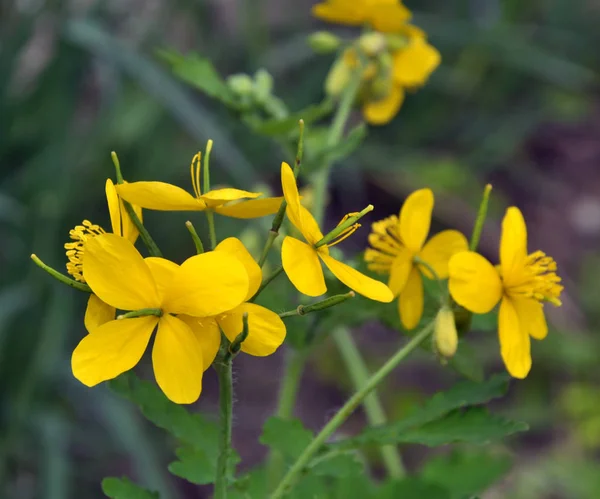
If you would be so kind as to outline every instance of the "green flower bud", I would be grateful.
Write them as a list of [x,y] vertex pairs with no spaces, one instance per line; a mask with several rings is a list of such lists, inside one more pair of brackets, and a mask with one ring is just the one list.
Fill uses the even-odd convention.
[[436,317],[435,322],[434,337],[437,350],[443,357],[448,358],[452,357],[456,352],[458,344],[458,338],[453,311],[448,306],[443,306],[439,311]]
[[332,66],[326,79],[325,86],[325,90],[328,95],[334,97],[338,97],[344,91],[350,80],[352,73],[352,69],[346,62],[342,56]]
[[273,89],[273,78],[267,70],[263,69],[259,69],[254,76],[254,88],[256,101],[262,103],[266,101],[270,96]]
[[311,34],[308,38],[308,45],[312,48],[314,52],[322,54],[330,53],[335,51],[339,48],[341,44],[341,40],[335,35],[329,32],[325,31],[321,31]]
[[235,74],[227,77],[227,84],[230,89],[237,95],[242,97],[247,96],[251,96],[254,92],[254,82],[250,76],[246,74]]
[[359,39],[358,45],[364,54],[368,56],[375,56],[385,51],[387,45],[386,41],[386,37],[382,34],[377,32],[364,33]]

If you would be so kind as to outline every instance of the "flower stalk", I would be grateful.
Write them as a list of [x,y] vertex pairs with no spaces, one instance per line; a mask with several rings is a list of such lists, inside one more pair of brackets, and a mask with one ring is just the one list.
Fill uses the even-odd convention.
[[75,280],[68,277],[49,266],[42,261],[34,253],[30,257],[36,265],[45,271],[53,277],[59,281],[73,288],[83,292],[92,293],[91,288],[86,284]]
[[197,233],[197,232],[191,221],[186,221],[185,225],[190,234],[195,246],[197,254],[205,253],[204,252],[204,248],[201,240]]
[[346,301],[356,296],[354,290],[347,293],[332,296],[326,299],[310,305],[300,305],[294,310],[284,312],[278,315],[282,318],[297,316],[302,316],[317,311],[323,310],[337,305]]
[[332,434],[343,424],[354,411],[391,371],[397,367],[404,359],[424,342],[431,334],[433,330],[433,323],[430,323],[419,332],[402,348],[397,352],[378,370],[366,382],[344,405],[333,417],[305,449],[281,481],[269,499],[281,499],[293,486],[302,472],[314,456],[321,448]]
[[[123,204],[130,218],[138,230],[141,237],[151,256],[158,257],[162,257],[162,253],[136,213],[130,203],[124,200],[123,199]],[[111,157],[115,168],[117,181],[118,184],[123,184],[124,180],[121,169],[118,157],[115,151],[111,151]]]
[[232,420],[233,392],[232,369],[232,357],[225,354],[222,362],[215,363],[216,369],[218,373],[219,389],[220,423],[219,452],[216,475],[214,495],[215,499],[227,499],[228,477],[228,465],[231,452]]
[[487,214],[489,199],[492,188],[492,184],[487,184],[484,189],[483,197],[479,208],[475,224],[473,230],[469,246],[470,251],[476,251],[480,240],[482,231],[485,221]]
[[[287,205],[285,198],[281,203],[280,207],[273,220],[269,235],[262,252],[259,261],[259,266],[262,267],[266,261],[269,252],[279,234],[279,230],[283,222]],[[293,171],[296,178],[298,177],[303,156],[304,130],[304,120],[300,119],[298,123],[299,127],[299,136],[297,149]]]

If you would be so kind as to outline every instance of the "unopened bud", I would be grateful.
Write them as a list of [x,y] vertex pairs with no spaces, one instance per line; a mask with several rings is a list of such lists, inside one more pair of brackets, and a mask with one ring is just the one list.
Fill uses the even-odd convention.
[[341,44],[341,40],[335,35],[327,31],[320,31],[312,34],[308,37],[308,44],[316,53],[325,54],[333,52],[338,49]]
[[386,38],[383,34],[376,32],[369,32],[371,33],[366,33],[361,36],[358,42],[359,47],[363,51],[365,55],[370,56],[374,56],[383,52],[386,48]]
[[246,74],[235,74],[227,77],[227,85],[233,92],[239,96],[247,96],[251,95],[254,91],[254,82],[250,76]]
[[255,85],[254,87],[256,100],[259,102],[265,102],[271,94],[274,85],[273,78],[268,71],[264,69],[260,69],[255,73],[254,78]]
[[439,311],[436,317],[434,333],[435,342],[437,350],[443,357],[450,358],[456,353],[458,342],[458,337],[453,312],[448,306],[443,306]]
[[329,72],[325,84],[325,90],[328,95],[333,97],[337,97],[342,94],[342,93],[348,84],[351,78],[352,70],[343,57],[341,57],[334,63]]

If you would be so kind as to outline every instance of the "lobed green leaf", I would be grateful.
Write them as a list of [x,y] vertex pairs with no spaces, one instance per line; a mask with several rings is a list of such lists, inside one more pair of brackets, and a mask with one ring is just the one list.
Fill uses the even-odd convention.
[[135,484],[125,477],[121,478],[111,477],[107,477],[102,480],[102,490],[107,497],[114,499],[158,499],[159,497],[158,493],[149,491]]

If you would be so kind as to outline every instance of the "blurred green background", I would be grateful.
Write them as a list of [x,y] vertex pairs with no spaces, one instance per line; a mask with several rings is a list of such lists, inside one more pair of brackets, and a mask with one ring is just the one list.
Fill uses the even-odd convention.
[[[266,69],[275,77],[275,92],[294,111],[322,99],[322,84],[333,57],[314,55],[304,41],[311,30],[329,28],[310,17],[310,1],[276,0],[71,0],[0,0],[0,498],[103,498],[98,482],[103,476],[127,474],[167,498],[208,498],[208,491],[178,481],[164,469],[171,458],[172,443],[142,419],[137,410],[102,387],[87,389],[70,375],[70,353],[82,336],[85,297],[53,281],[28,259],[32,251],[53,267],[64,270],[64,243],[71,228],[85,218],[108,227],[103,181],[113,174],[109,151],[117,151],[127,180],[167,180],[188,188],[188,167],[191,156],[213,138],[213,181],[251,190],[261,184],[278,194],[279,162],[292,159],[275,142],[252,134],[231,112],[176,80],[156,54],[162,48],[196,52],[211,59],[222,75]],[[534,368],[526,381],[514,382],[501,410],[531,423],[531,431],[510,440],[502,451],[513,454],[515,464],[507,477],[483,498],[600,498],[600,381],[598,325],[600,321],[600,116],[597,99],[600,4],[589,0],[429,0],[407,3],[444,60],[425,88],[408,97],[398,117],[389,126],[371,129],[361,149],[333,169],[329,223],[372,202],[377,209],[345,249],[350,252],[364,249],[369,222],[396,212],[412,189],[430,185],[436,193],[435,229],[451,226],[469,233],[484,183],[494,184],[493,203],[480,250],[496,260],[500,220],[507,205],[518,204],[528,221],[530,249],[540,248],[555,257],[565,284],[562,308],[548,311],[554,328],[546,341],[533,346]],[[265,359],[241,357],[236,364],[237,399],[234,440],[246,467],[256,463],[267,450],[256,442],[263,422],[272,411],[284,352]],[[352,389],[332,345],[324,343],[314,357],[302,383],[297,414],[312,428],[319,427]],[[424,355],[402,366],[381,390],[390,415],[401,414],[408,403],[450,385],[456,376]],[[183,222],[189,218],[204,232],[204,219],[196,214],[147,213],[144,220],[165,254],[177,262],[194,252]],[[399,341],[399,333],[371,325],[355,331],[370,364],[376,366]],[[467,338],[488,372],[502,370],[493,324],[484,323]],[[266,223],[218,219],[218,235],[241,234],[254,251],[263,244]],[[199,409],[215,411],[215,375],[209,371]],[[427,456],[421,447],[403,449],[409,469],[417,469]],[[345,427],[351,432],[365,423],[359,412]]]

